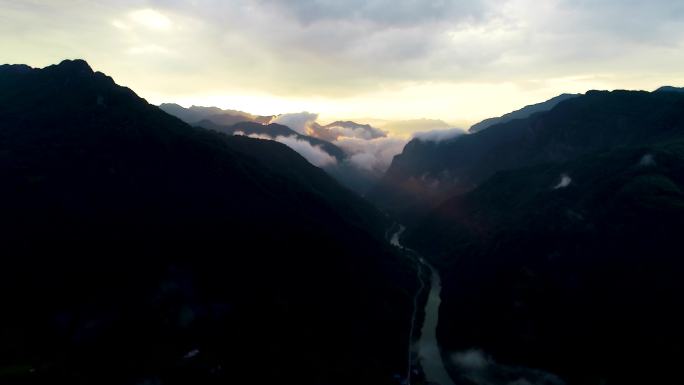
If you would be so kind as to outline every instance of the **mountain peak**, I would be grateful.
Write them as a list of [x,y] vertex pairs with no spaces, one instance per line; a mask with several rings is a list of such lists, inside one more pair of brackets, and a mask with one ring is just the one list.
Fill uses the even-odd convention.
[[85,60],[79,59],[73,60],[64,60],[54,67],[60,70],[72,73],[79,74],[93,74],[94,72],[90,66]]

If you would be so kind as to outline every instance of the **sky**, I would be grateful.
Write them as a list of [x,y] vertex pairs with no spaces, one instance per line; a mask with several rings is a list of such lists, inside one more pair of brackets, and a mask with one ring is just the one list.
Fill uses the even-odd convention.
[[350,119],[439,119],[466,129],[469,125],[566,92],[576,93],[594,89],[654,89],[664,84],[684,86],[684,0],[305,0],[117,0],[0,0],[0,63],[25,63],[39,68],[69,58],[85,58],[94,69],[105,72],[152,103],[175,102],[184,105],[211,105],[267,115],[304,111],[320,114],[321,120]]

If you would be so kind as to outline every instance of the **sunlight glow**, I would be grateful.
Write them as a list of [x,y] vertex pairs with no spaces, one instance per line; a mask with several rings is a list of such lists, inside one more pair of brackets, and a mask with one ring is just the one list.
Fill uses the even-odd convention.
[[151,9],[142,9],[130,13],[129,17],[133,21],[149,29],[156,30],[169,30],[172,26],[172,22],[168,17],[161,13],[155,10]]

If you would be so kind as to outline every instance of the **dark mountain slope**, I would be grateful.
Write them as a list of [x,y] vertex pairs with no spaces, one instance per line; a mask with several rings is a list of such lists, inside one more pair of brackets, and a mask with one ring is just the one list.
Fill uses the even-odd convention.
[[471,190],[498,171],[514,169],[549,162],[560,162],[569,161],[585,155],[621,146],[630,146],[661,142],[681,134],[684,130],[684,94],[665,92],[652,93],[625,91],[604,92],[592,91],[584,95],[564,101],[548,112],[541,112],[527,118],[496,125],[477,133],[461,136],[451,140],[439,142],[412,140],[394,160],[383,181],[369,198],[385,208],[398,213],[421,213],[454,195],[463,193]]
[[664,86],[659,88],[654,92],[684,92],[684,88],[680,87],[668,86]]
[[347,161],[349,157],[347,153],[336,145],[327,141],[316,137],[300,134],[286,126],[278,124],[272,124],[264,125],[252,122],[246,122],[240,123],[230,126],[224,126],[205,120],[197,125],[201,127],[230,135],[240,133],[247,136],[251,135],[266,136],[275,139],[278,137],[293,137],[298,140],[308,142],[311,146],[318,147],[337,161],[336,163],[326,165],[322,168],[330,175],[344,186],[362,196],[377,182],[377,176],[372,173],[360,169]]
[[[439,334],[445,353],[480,348],[504,364],[545,369],[562,376],[571,384],[675,384],[680,375],[680,362],[684,349],[683,283],[684,263],[681,259],[681,230],[684,223],[684,134],[669,144],[618,149],[561,163],[551,163],[496,174],[470,193],[450,200],[435,210],[425,222],[404,241],[423,252],[441,267],[444,288]],[[453,366],[454,373],[462,373],[462,367]]]
[[521,109],[511,112],[495,118],[490,118],[474,125],[469,130],[469,132],[473,133],[481,131],[494,125],[509,122],[518,119],[525,119],[536,113],[549,111],[561,102],[579,96],[578,94],[562,94],[544,102],[526,106]]
[[403,373],[413,272],[383,243],[384,219],[378,212],[285,146],[275,142],[228,136],[192,127],[150,105],[103,74],[93,72],[84,61],[69,61],[43,69],[14,66],[0,67],[0,240],[3,250],[0,289],[4,311],[0,326],[0,383],[132,384],[137,383],[290,383],[294,384],[391,383],[393,373]]

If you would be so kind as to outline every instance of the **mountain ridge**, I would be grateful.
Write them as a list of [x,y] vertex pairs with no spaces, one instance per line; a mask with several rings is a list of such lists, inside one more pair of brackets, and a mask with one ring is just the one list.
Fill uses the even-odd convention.
[[563,101],[571,99],[581,95],[579,94],[562,94],[543,102],[528,105],[520,109],[503,115],[499,117],[486,119],[470,127],[469,132],[474,133],[488,128],[494,125],[508,122],[512,120],[528,118],[533,114],[550,110]]
[[650,93],[643,91],[589,91],[585,95],[565,100],[549,111],[537,113],[529,117],[495,125],[479,132],[460,136],[445,142],[430,142],[414,140],[408,143],[401,154],[395,157],[383,180],[370,197],[377,204],[395,213],[403,213],[413,219],[453,195],[468,192],[496,172],[540,163],[567,161],[586,154],[607,149],[616,144],[654,143],[676,133],[682,128],[684,116],[679,108],[684,101],[679,93]]

